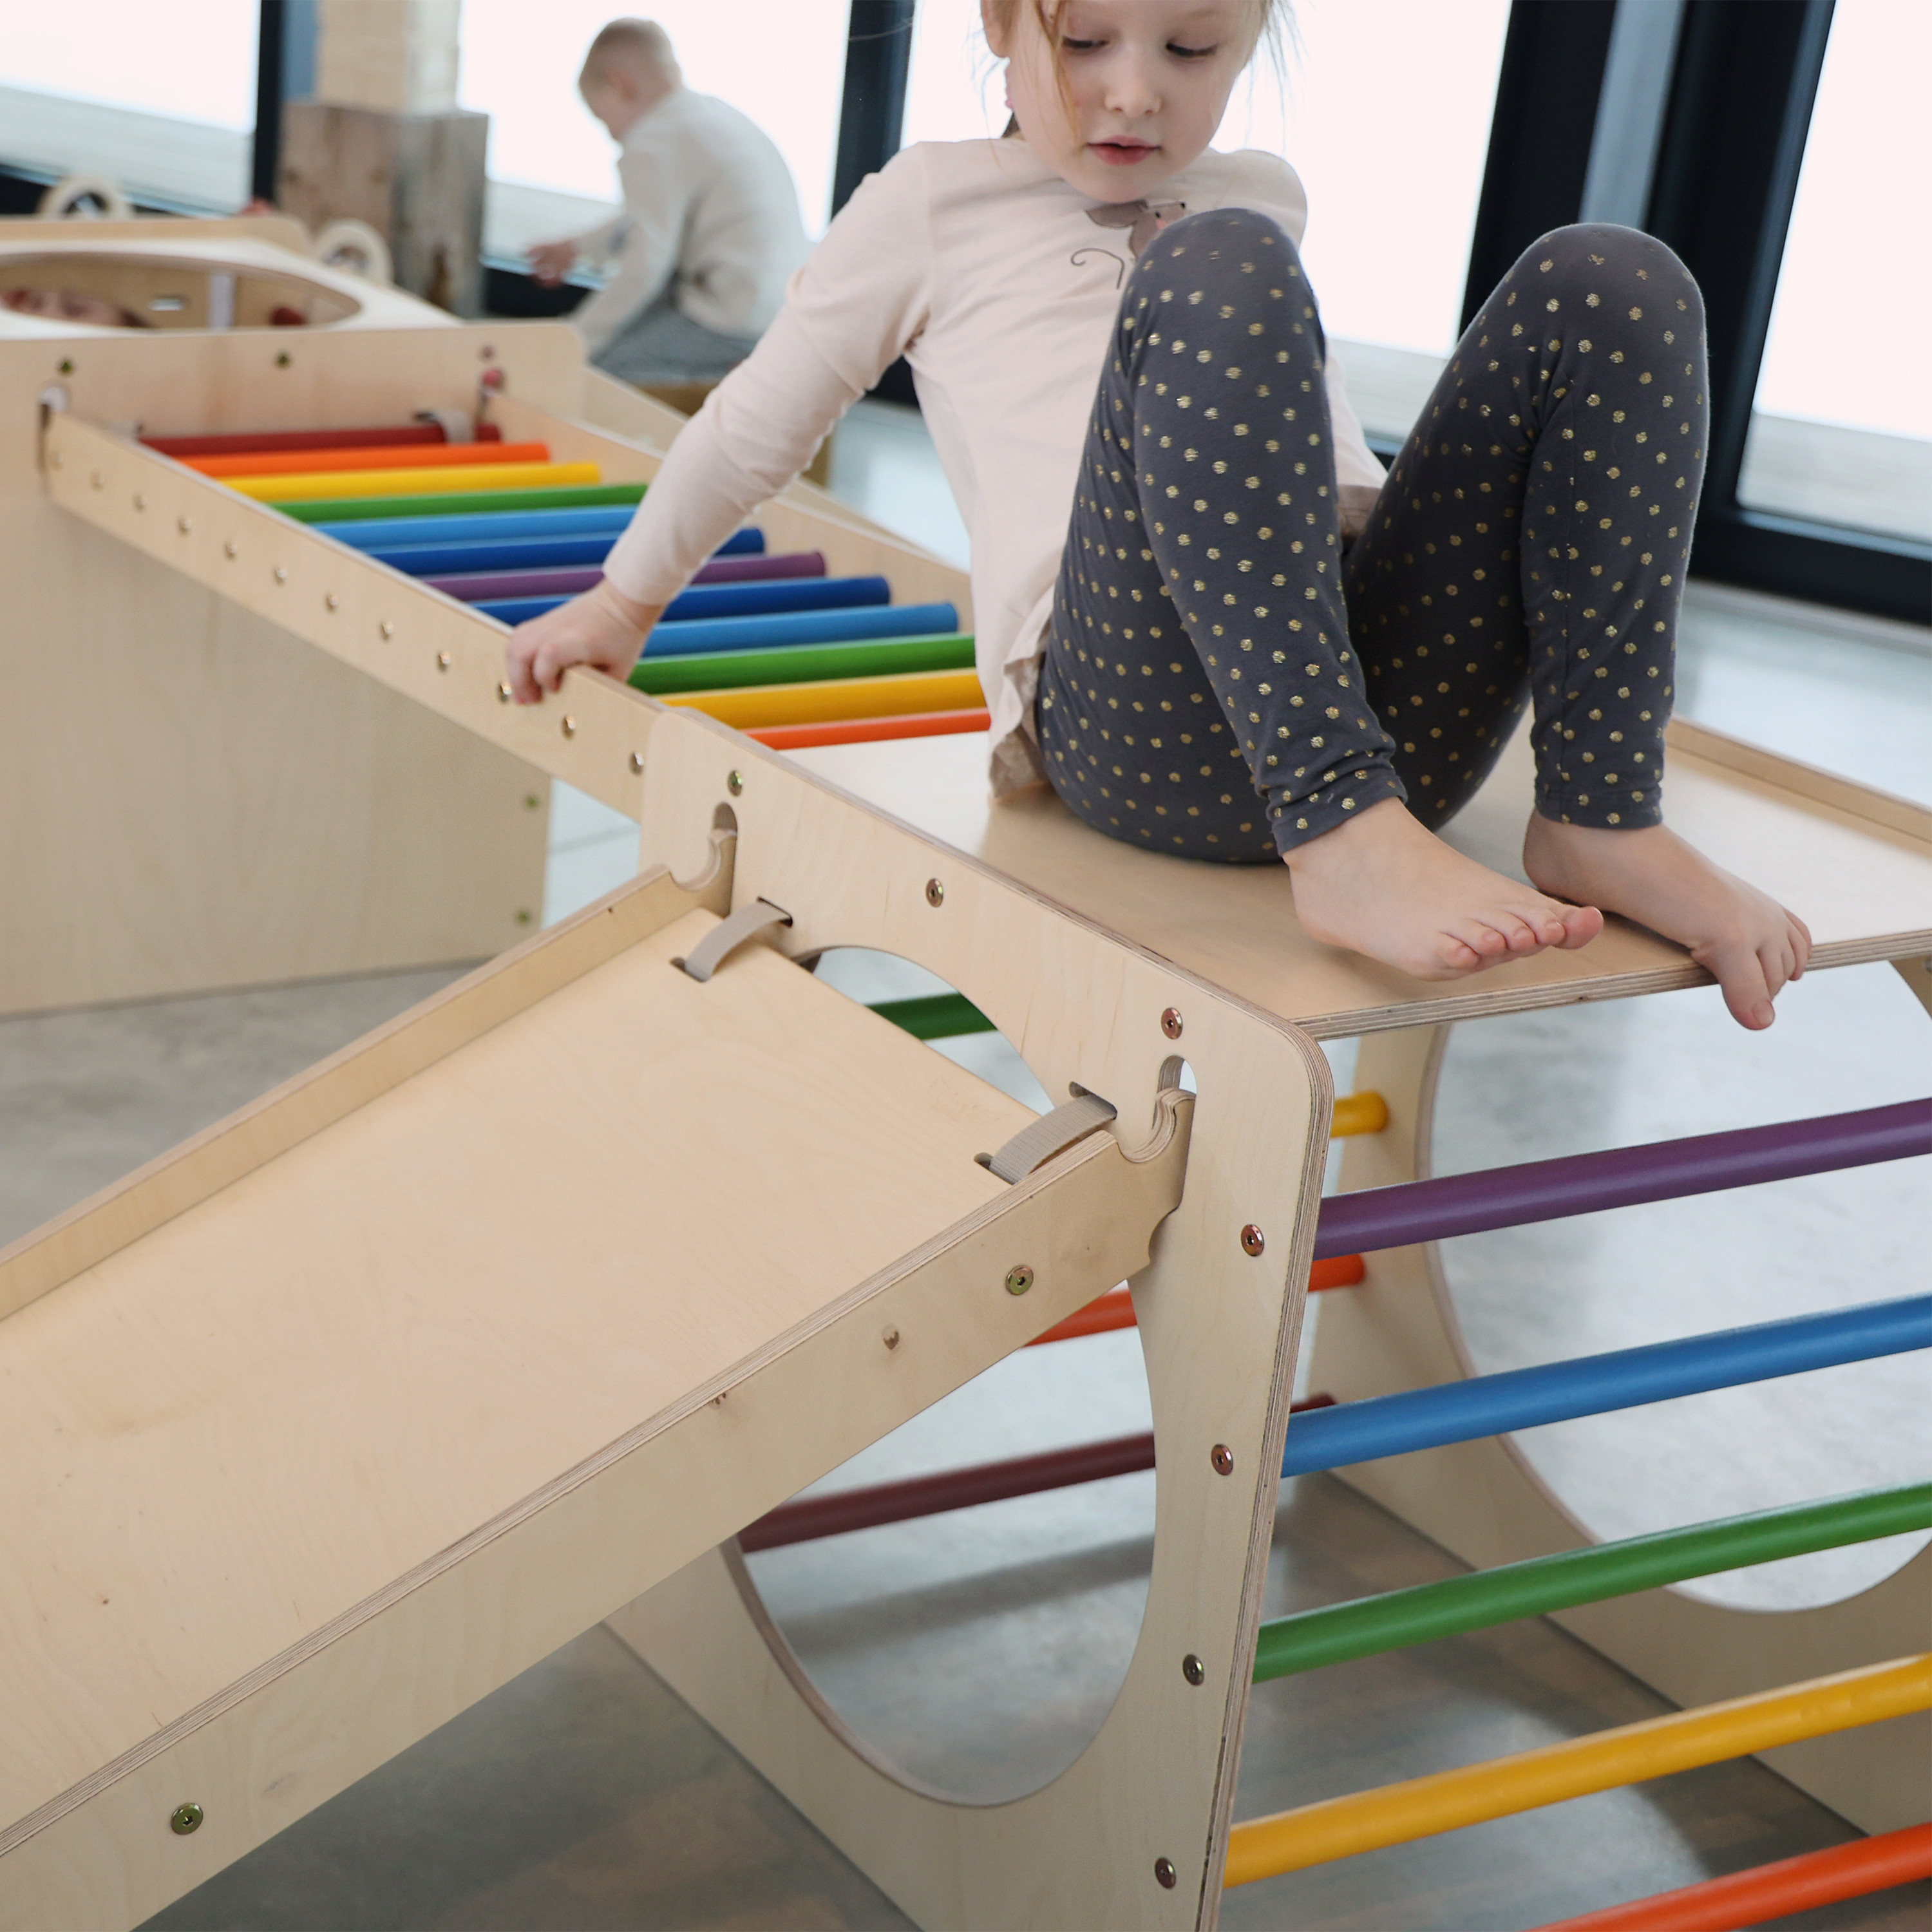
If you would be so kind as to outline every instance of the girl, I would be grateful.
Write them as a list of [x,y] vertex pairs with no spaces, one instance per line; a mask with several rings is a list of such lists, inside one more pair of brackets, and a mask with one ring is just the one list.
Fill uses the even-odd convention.
[[[902,352],[970,535],[979,670],[992,712],[993,787],[1003,794],[1046,778],[1071,810],[1105,834],[1188,859],[1286,862],[1300,920],[1314,937],[1434,980],[1595,937],[1608,908],[1687,945],[1747,1028],[1771,1024],[1775,994],[1804,968],[1810,941],[1802,921],[1694,851],[1661,823],[1660,791],[1676,623],[1706,438],[1702,310],[1696,286],[1669,250],[1636,231],[1598,226],[1558,230],[1524,254],[1468,328],[1386,482],[1347,405],[1295,248],[1306,214],[1298,179],[1281,160],[1208,147],[1275,0],[983,0],[988,43],[1005,62],[1015,139],[914,146],[862,185],[797,278],[778,321],[682,433],[596,589],[514,634],[508,677],[520,701],[536,702],[574,664],[625,675],[664,606],[746,514],[798,474],[836,418]],[[1434,835],[1483,780],[1526,704],[1533,706],[1538,795],[1523,846],[1527,886],[1466,860]]]

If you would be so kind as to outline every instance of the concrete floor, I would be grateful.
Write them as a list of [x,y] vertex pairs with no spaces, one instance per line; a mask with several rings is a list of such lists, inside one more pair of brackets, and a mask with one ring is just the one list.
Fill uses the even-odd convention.
[[[172,1932],[312,1927],[898,1927],[902,1915],[613,1638],[590,1632],[151,1922]],[[1111,1702],[1136,1638],[1148,1560],[1151,1480],[1132,1478],[760,1555],[752,1571],[806,1668],[860,1732],[908,1771],[962,1794],[993,1798],[1037,1785],[1076,1756]],[[1747,1040],[1700,993],[1484,1022],[1454,1040],[1444,1082],[1438,1166],[1446,1170],[1882,1101],[1926,1090],[1932,1034],[1883,968],[1822,974],[1787,995],[1772,1036]],[[1757,1190],[1743,1212],[1721,1197],[1454,1244],[1447,1259],[1466,1333],[1480,1366],[1501,1367],[1888,1293],[1918,1277],[1931,1231],[1921,1162]],[[0,1244],[432,992],[449,975],[418,973],[0,1022]],[[1499,1932],[1851,1838],[1849,1827],[1749,1761],[1601,1796],[1246,1888],[1227,1899],[1225,1924]],[[1659,1700],[1570,1638],[1539,1622],[1286,1681],[1256,1693],[1236,1813],[1253,1814],[1650,1714]],[[1534,1432],[1525,1446],[1582,1521],[1606,1536],[1924,1472],[1932,1453],[1922,1360],[1905,1358]],[[1932,656],[1910,632],[1701,591],[1684,634],[1684,709],[1702,721],[1925,796]],[[1146,1391],[1130,1334],[1027,1353],[1000,1366],[826,1480],[831,1487],[1146,1426]],[[1330,1477],[1285,1485],[1270,1570],[1270,1613],[1454,1574],[1454,1561]],[[836,480],[865,508],[886,502],[937,548],[946,536],[916,419],[874,411],[845,428]],[[559,788],[546,920],[628,875],[635,829]],[[1842,1595],[1903,1560],[1898,1544],[1714,1580],[1712,1594],[1767,1607]],[[1926,1923],[1923,1886],[1786,1922],[1901,1931]],[[824,973],[860,998],[918,989],[918,975],[878,956],[843,955]],[[946,1049],[1036,1106],[1044,1096],[997,1037]],[[1345,1091],[1352,1050],[1332,1050]]]

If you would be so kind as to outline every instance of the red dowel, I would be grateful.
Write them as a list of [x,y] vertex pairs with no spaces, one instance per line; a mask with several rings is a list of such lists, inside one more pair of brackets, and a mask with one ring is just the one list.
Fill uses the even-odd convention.
[[[312,450],[442,445],[448,440],[440,423],[418,423],[388,428],[142,438],[143,445],[174,459]],[[476,440],[480,442],[500,442],[501,430],[492,424],[478,427]]]
[[1932,1824],[1926,1824],[1802,1856],[1547,1925],[1540,1932],[1733,1932],[1838,1901],[1893,1888],[1932,1876]]
[[[1136,1326],[1136,1318],[1130,1295],[1124,1286],[1108,1292],[1043,1333],[1028,1346],[1036,1346]],[[1365,1278],[1365,1262],[1359,1255],[1330,1257],[1313,1264],[1308,1286],[1310,1293],[1321,1292],[1359,1284]]]
[[[1155,1467],[1155,1438],[1145,1433],[796,1500],[768,1513],[740,1532],[740,1546],[748,1552],[1146,1470]],[[1292,1406],[1292,1413],[1334,1406],[1334,1396],[1319,1394]]]
[[971,709],[857,720],[765,727],[750,730],[745,734],[770,748],[786,750],[824,746],[985,731],[990,728],[989,712],[983,709]]

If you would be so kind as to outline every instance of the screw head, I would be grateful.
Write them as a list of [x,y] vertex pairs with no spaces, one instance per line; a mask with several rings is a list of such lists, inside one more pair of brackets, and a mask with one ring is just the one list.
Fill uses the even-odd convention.
[[385,640],[392,640],[394,633],[394,626],[392,622],[384,620],[379,622],[378,629],[380,637]]
[[189,517],[184,515],[177,518],[177,525],[179,532],[184,535],[190,533],[193,526],[191,520]]
[[726,782],[727,790],[734,796],[742,795],[744,788],[744,779],[742,772],[734,769],[727,774]]
[[1169,1007],[1163,1011],[1161,1018],[1161,1025],[1163,1034],[1170,1040],[1180,1038],[1184,1028],[1183,1016],[1177,1008]]
[[514,922],[520,926],[526,926],[533,923],[534,915],[530,910],[520,908],[514,913]]
[[513,694],[511,688],[507,682],[500,682],[496,688],[500,702],[507,704],[511,701]]
[[1176,1868],[1172,1860],[1163,1857],[1156,1859],[1154,1865],[1154,1875],[1158,1883],[1164,1888],[1173,1889],[1178,1883],[1178,1874]]
[[279,584],[287,581],[288,572],[286,567],[278,566],[274,567],[272,574],[274,581]]
[[238,556],[238,546],[232,539],[225,540],[223,546],[224,555],[231,560]]
[[104,489],[105,479],[103,472],[97,470],[92,472],[90,477],[90,486],[96,490]]
[[1206,1674],[1204,1664],[1200,1657],[1191,1653],[1186,1655],[1182,1660],[1181,1670],[1184,1680],[1190,1685],[1198,1688],[1204,1682]]
[[58,373],[64,375],[74,374],[75,366],[72,358],[63,358],[58,365]]
[[535,811],[539,809],[542,802],[539,796],[536,794],[526,794],[522,800],[523,808],[527,811]]
[[286,368],[292,366],[292,357],[287,351],[279,352],[274,358],[274,366],[279,368]]
[[436,660],[440,671],[447,672],[452,667],[453,660],[452,654],[446,651],[437,652]]
[[1215,1472],[1222,1476],[1231,1474],[1234,1467],[1234,1456],[1228,1445],[1216,1443],[1210,1450],[1210,1463]]
[[1005,1277],[1004,1285],[1008,1293],[1016,1297],[1024,1294],[1034,1283],[1034,1273],[1030,1265],[1019,1264],[1010,1269]]
[[924,894],[926,902],[931,907],[936,908],[944,904],[945,890],[943,882],[935,878],[928,879],[926,884]]
[[888,1327],[883,1331],[882,1340],[884,1346],[888,1352],[896,1350],[899,1345],[901,1339],[900,1332],[896,1327]]
[[629,754],[628,763],[630,770],[634,774],[641,774],[644,769],[644,759],[642,752],[634,751]]
[[326,593],[324,600],[326,608],[332,612],[339,608],[340,600],[338,594],[332,592]]
[[1243,1227],[1240,1234],[1240,1244],[1244,1252],[1251,1257],[1258,1257],[1264,1252],[1266,1244],[1264,1232],[1256,1224],[1250,1223]]
[[136,492],[133,494],[132,500],[134,507],[138,511],[145,509],[147,506],[147,497],[144,493]]
[[172,1831],[179,1835],[190,1834],[199,1828],[204,1819],[203,1808],[197,1803],[189,1802],[177,1806],[170,1815],[170,1822]]

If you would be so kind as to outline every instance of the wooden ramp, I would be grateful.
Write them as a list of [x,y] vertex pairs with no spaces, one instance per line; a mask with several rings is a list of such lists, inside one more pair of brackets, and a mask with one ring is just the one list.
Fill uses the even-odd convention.
[[1169,1090],[1136,1159],[1102,1126],[1011,1186],[976,1162],[1034,1119],[1030,1112],[754,941],[701,983],[680,968],[729,900],[729,839],[706,892],[651,876],[466,980],[0,1256],[0,1924],[39,1931],[134,1923],[1146,1262],[1150,1236],[1180,1196],[1190,1102]]

